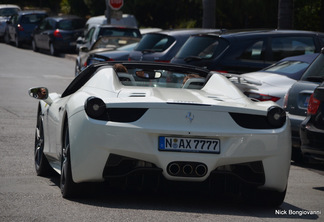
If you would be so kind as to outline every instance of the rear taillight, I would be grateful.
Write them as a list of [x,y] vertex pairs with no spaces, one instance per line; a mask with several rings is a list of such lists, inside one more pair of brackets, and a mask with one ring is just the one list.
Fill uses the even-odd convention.
[[281,98],[279,97],[272,96],[270,95],[262,94],[247,92],[245,92],[245,96],[246,95],[251,98],[261,101],[271,101],[275,102],[279,100]]
[[58,38],[62,38],[62,35],[58,29],[57,28],[54,32],[54,37]]
[[315,94],[312,94],[309,100],[307,111],[307,114],[311,115],[315,115],[316,114],[318,109],[320,105],[320,100],[316,99],[313,95]]
[[24,29],[22,25],[18,24],[17,26],[19,31],[24,31]]
[[222,70],[212,70],[219,73],[228,73],[228,71]]

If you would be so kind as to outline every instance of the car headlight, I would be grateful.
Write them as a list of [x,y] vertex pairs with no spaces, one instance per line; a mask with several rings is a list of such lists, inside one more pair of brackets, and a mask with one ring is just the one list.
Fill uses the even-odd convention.
[[285,124],[286,120],[286,113],[282,108],[275,106],[273,106],[268,109],[267,119],[270,125],[274,126],[275,128],[279,128],[283,126]]
[[85,111],[87,115],[91,118],[96,119],[100,119],[101,116],[105,113],[106,109],[106,105],[103,101],[102,99],[95,97],[90,97],[86,100],[85,105]]

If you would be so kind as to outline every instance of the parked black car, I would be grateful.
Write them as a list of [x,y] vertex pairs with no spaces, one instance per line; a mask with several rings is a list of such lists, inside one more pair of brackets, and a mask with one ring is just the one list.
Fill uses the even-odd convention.
[[[96,63],[102,61],[112,61],[115,59],[127,61],[128,59],[129,52],[137,45],[141,38],[134,37],[114,36],[102,36],[93,44],[90,50],[85,47],[80,47],[79,54],[76,59],[75,74],[76,77],[84,68],[93,63]],[[116,53],[110,54],[108,52],[115,52],[115,50],[123,50],[121,51],[116,51]],[[106,52],[109,55],[105,55]]]
[[210,32],[212,31],[220,33],[222,30],[200,29],[186,29],[184,30],[172,30],[157,32],[148,33],[144,35],[144,36],[136,47],[129,55],[129,60],[142,61],[169,62],[172,59],[181,47],[191,35]]
[[66,16],[62,16],[48,17],[44,19],[41,23],[34,31],[32,35],[32,47],[35,52],[41,49],[49,50],[51,55],[56,55],[60,52],[67,52],[71,51],[74,52],[76,47],[76,41],[79,36],[83,35],[84,30],[85,20],[77,16],[70,15]]
[[17,47],[21,47],[22,43],[26,43],[30,44],[32,39],[31,35],[36,26],[37,27],[44,18],[48,16],[46,12],[44,11],[21,11],[11,16],[11,18],[7,22],[7,26],[4,37],[4,41],[7,43],[14,42]]
[[292,159],[297,162],[303,161],[303,156],[301,152],[300,129],[300,125],[307,115],[307,109],[310,98],[316,87],[318,87],[324,80],[324,47],[318,57],[314,61],[308,68],[302,76],[300,81],[298,81],[292,85],[285,97],[284,104],[284,108],[288,115],[291,123],[292,139],[292,147],[293,145],[292,154],[293,154]]
[[239,74],[244,73],[258,71],[286,57],[319,52],[324,45],[324,33],[306,31],[290,30],[266,30],[262,31],[228,31],[222,34],[214,33],[208,33],[195,35],[189,38],[172,60],[171,63],[187,64],[197,66],[204,67],[210,70],[222,72],[235,73]]
[[310,99],[308,104],[307,115],[306,119],[302,123],[300,128],[301,146],[301,150],[304,156],[312,158],[317,160],[324,161],[324,81],[320,86],[316,88]]

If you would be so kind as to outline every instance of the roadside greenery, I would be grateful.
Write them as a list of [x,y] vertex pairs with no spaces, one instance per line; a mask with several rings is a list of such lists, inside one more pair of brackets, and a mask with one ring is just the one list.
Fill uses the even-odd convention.
[[[157,27],[165,29],[170,28],[193,28],[202,26],[202,0],[163,0],[159,1],[149,0],[124,0],[124,5],[121,10],[123,13],[134,14],[138,21],[139,27]],[[235,29],[277,28],[278,18],[278,4],[279,0],[216,0],[216,28]],[[92,16],[104,14],[106,7],[105,0],[0,0],[0,4],[8,3],[9,4],[17,4],[24,8],[45,8],[52,14],[56,14],[60,13],[67,14],[75,14],[87,18]],[[293,28],[303,30],[324,31],[324,0],[293,0],[294,6]]]

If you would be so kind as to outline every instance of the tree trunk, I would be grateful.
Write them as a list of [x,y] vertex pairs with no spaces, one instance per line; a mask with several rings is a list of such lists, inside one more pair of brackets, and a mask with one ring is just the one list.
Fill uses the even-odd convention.
[[278,17],[278,29],[293,29],[293,0],[279,0]]
[[216,0],[202,0],[203,6],[203,21],[202,28],[215,28],[216,24],[216,19],[215,21],[216,15],[215,17],[216,7]]
[[324,0],[321,0],[320,16],[321,22],[320,31],[323,32],[324,32]]

